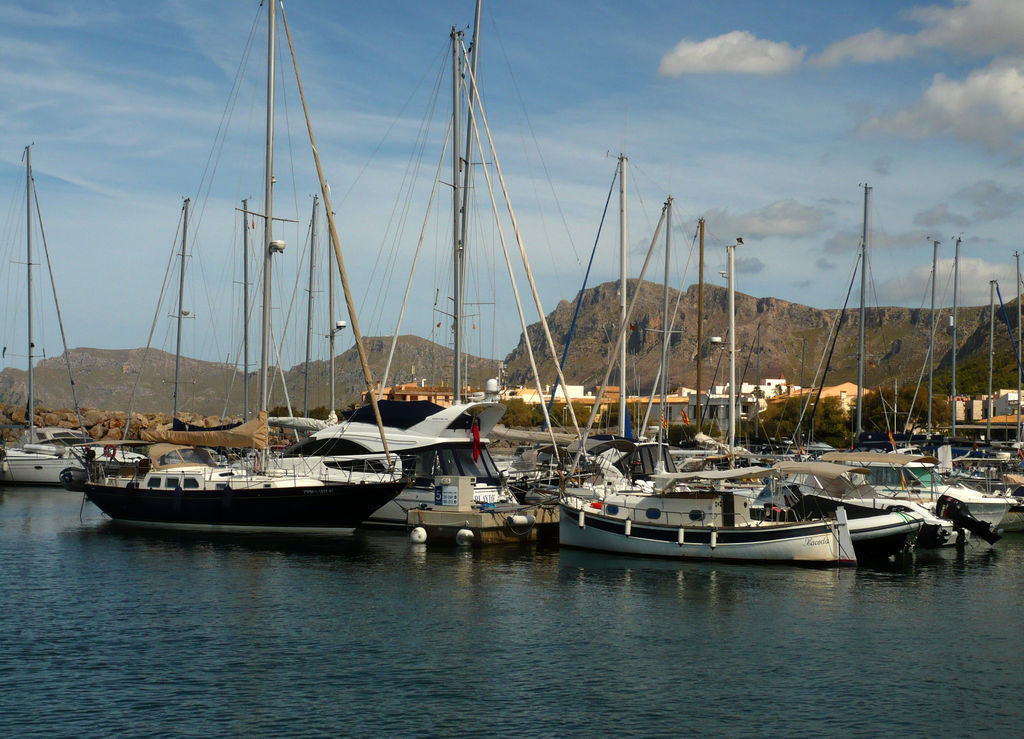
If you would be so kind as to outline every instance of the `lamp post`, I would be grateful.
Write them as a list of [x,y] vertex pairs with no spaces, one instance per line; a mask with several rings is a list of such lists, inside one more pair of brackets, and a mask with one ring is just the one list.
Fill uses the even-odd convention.
[[[705,343],[708,348],[708,355],[711,356],[712,351],[722,349],[725,344],[721,336],[712,336],[707,339]],[[714,388],[714,381],[717,376],[717,364],[716,369],[707,393],[707,405],[710,405],[711,396]],[[721,420],[716,406],[714,417],[717,427],[721,431]],[[701,413],[702,417],[704,405],[700,400],[701,389],[698,387],[698,404],[702,406]],[[701,427],[698,423],[698,432],[701,432]]]
[[735,449],[736,411],[736,399],[735,326],[735,248],[743,243],[743,238],[737,238],[735,244],[727,246],[728,298],[729,342],[730,363],[729,374],[729,467],[734,469],[735,463],[734,453]]
[[337,422],[335,394],[335,337],[347,327],[347,322],[344,320],[337,320],[331,328],[327,337],[329,341],[330,365],[330,406],[327,420],[329,424],[333,424]]

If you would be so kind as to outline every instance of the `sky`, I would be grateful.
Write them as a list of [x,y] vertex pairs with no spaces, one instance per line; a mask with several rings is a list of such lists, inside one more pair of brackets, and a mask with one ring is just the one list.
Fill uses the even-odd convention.
[[[481,129],[492,189],[478,166],[473,172],[467,271],[466,350],[481,356],[502,357],[516,344],[522,327],[501,244],[505,238],[526,322],[538,320],[498,171],[499,165],[544,313],[577,294],[596,242],[589,286],[619,278],[617,193],[598,236],[619,153],[626,156],[628,272],[638,277],[665,199],[673,197],[670,281],[675,288],[696,283],[694,235],[698,217],[707,223],[707,281],[722,284],[726,247],[740,237],[736,289],[829,309],[843,306],[855,267],[864,218],[864,186],[869,185],[869,305],[928,307],[934,240],[938,240],[937,300],[951,306],[954,241],[961,238],[960,305],[988,304],[990,280],[997,280],[1005,301],[1015,296],[1015,266],[1024,202],[1024,4],[1016,0],[966,0],[912,3],[890,0],[658,2],[483,2],[478,85],[495,152]],[[64,2],[10,0],[0,5],[0,264],[2,367],[26,365],[25,148],[29,143],[43,230],[34,225],[36,356],[62,352],[42,243],[45,237],[68,345],[116,349],[147,345],[173,352],[183,199],[189,198],[182,352],[208,360],[240,362],[243,270],[241,200],[263,213],[267,12],[252,0],[212,3],[187,0]],[[415,261],[401,332],[449,342],[452,168],[444,146],[451,106],[451,27],[472,33],[471,1],[295,2],[285,6],[362,334],[388,335],[394,332]],[[275,126],[275,237],[288,243],[273,267],[273,331],[285,366],[303,361],[312,199],[319,189],[286,41],[279,28]],[[323,223],[315,251],[312,357],[324,357],[330,324]],[[250,215],[250,274],[259,276],[262,226]],[[664,246],[653,250],[646,280],[663,280]],[[254,297],[251,360],[258,361],[258,299]],[[351,325],[339,334],[339,352],[351,345]],[[334,320],[347,317],[339,286]]]

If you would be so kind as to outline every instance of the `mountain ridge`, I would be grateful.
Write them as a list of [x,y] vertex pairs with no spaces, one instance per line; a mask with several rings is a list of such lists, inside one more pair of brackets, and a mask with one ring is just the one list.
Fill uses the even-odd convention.
[[[737,381],[753,382],[759,357],[761,378],[783,377],[796,384],[810,385],[830,348],[830,331],[843,309],[819,309],[773,297],[758,297],[736,293]],[[126,411],[134,396],[133,410],[144,413],[173,409],[174,355],[157,349],[112,350],[86,347],[69,350],[79,406]],[[915,381],[926,372],[930,310],[888,306],[866,309],[866,387],[893,381]],[[603,379],[619,320],[618,282],[607,282],[584,290],[574,338],[564,367],[567,382],[592,388]],[[629,280],[629,295],[640,289],[627,338],[628,392],[649,393],[660,363],[664,289],[654,283]],[[181,357],[178,409],[212,416],[239,413],[243,410],[242,371],[225,363]],[[399,336],[389,384],[416,381],[433,385],[452,384],[452,349],[415,335]],[[669,386],[694,386],[696,371],[697,285],[683,291],[669,290],[669,307],[679,304],[670,340]],[[722,286],[704,285],[704,337],[720,336],[723,344],[703,346],[702,386],[726,383],[727,370],[727,336],[727,292]],[[827,385],[856,380],[859,310],[847,307],[831,358]],[[34,375],[36,404],[52,408],[73,406],[64,355],[38,361]],[[966,363],[975,354],[988,354],[988,307],[960,307],[959,356]],[[355,346],[336,357],[336,401],[339,409],[357,402],[365,386]],[[505,385],[534,386],[523,334],[504,360]],[[577,300],[562,300],[546,315],[557,352],[562,353]],[[0,402],[16,404],[27,400],[27,371],[9,367],[0,372]],[[310,362],[310,409],[329,404],[329,361]],[[544,385],[554,384],[554,367],[538,320],[527,327]],[[380,380],[390,349],[391,337],[363,337],[375,383]],[[475,388],[498,373],[498,360],[466,357],[466,377]],[[294,412],[302,412],[305,376],[301,362],[283,372]],[[937,330],[935,360],[937,372],[951,362],[951,339],[945,330]],[[275,367],[270,406],[286,405],[279,374]],[[258,380],[251,372],[249,409],[257,407]],[[1005,329],[997,332],[997,351],[1010,351]],[[1016,311],[1009,312],[1014,333]]]

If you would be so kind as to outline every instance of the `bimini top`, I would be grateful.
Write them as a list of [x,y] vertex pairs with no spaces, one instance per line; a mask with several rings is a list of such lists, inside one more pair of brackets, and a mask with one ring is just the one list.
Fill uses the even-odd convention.
[[[442,411],[445,408],[428,400],[410,401],[378,400],[377,402],[383,426],[405,430]],[[372,404],[366,404],[354,410],[343,422],[359,422],[373,425],[377,423]]]
[[216,462],[206,448],[185,446],[166,443],[158,443],[152,445],[149,450],[149,456],[153,471],[182,467],[206,466],[211,467],[216,466]]

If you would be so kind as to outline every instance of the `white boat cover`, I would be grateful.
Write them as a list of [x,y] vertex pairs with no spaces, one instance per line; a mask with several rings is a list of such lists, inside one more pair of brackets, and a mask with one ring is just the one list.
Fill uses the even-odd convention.
[[893,452],[829,452],[820,457],[820,461],[867,464],[882,464],[896,466],[901,466],[911,464],[925,464],[936,465],[939,460],[932,456],[908,454]]

